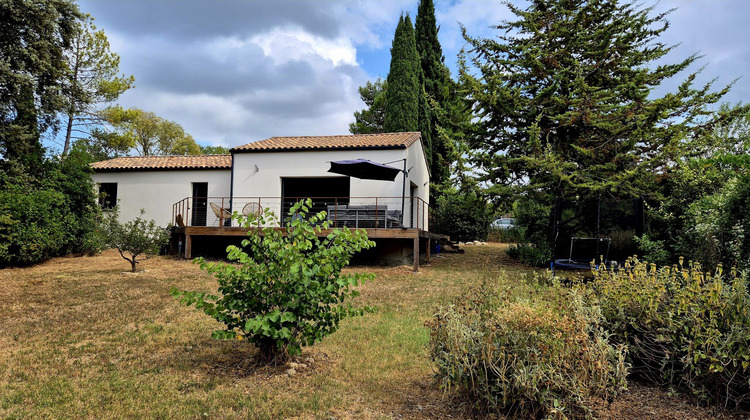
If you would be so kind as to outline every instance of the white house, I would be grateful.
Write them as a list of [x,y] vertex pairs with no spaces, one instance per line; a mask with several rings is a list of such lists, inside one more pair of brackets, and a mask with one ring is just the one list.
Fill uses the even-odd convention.
[[[140,214],[140,209],[146,209],[145,217],[165,226],[170,223],[185,228],[186,243],[197,227],[213,227],[231,233],[231,222],[224,219],[232,212],[254,212],[260,209],[269,209],[282,218],[286,216],[290,204],[301,198],[313,198],[315,210],[327,210],[333,225],[382,230],[379,234],[386,238],[387,230],[393,230],[393,237],[404,237],[405,233],[393,229],[428,232],[429,174],[420,134],[416,132],[359,135],[274,137],[233,148],[230,155],[123,157],[91,164],[95,172],[93,178],[101,194],[103,206],[119,204],[121,221],[131,220]],[[330,172],[331,162],[364,159],[400,170],[393,181],[357,178]],[[200,235],[214,234],[202,229]]]
[[[119,204],[121,220],[131,220],[139,215],[140,209],[145,209],[146,216],[165,226],[174,222],[173,205],[187,199],[192,214],[183,214],[183,221],[191,221],[190,225],[210,225],[217,220],[210,207],[206,207],[207,217],[193,220],[193,197],[202,197],[222,208],[240,211],[247,203],[259,200],[262,208],[270,208],[280,215],[285,215],[282,198],[321,197],[319,198],[344,198],[343,205],[378,205],[399,213],[404,200],[404,225],[418,227],[427,230],[426,215],[419,215],[419,223],[413,219],[422,211],[418,203],[429,204],[429,175],[419,133],[385,133],[380,134],[301,137],[275,137],[233,148],[230,155],[123,157],[91,164],[95,172],[93,178],[100,191],[108,197],[102,200],[104,205]],[[400,173],[394,181],[361,179],[330,173],[331,161],[365,159],[403,169],[405,164],[407,174]]]
[[146,211],[145,218],[155,220],[158,225],[166,226],[174,222],[172,212],[173,204],[193,195],[196,190],[200,196],[229,196],[231,176],[231,155],[209,155],[205,156],[164,156],[122,157],[91,164],[95,172],[92,177],[97,186],[101,204],[106,208],[118,204],[120,208],[120,221],[131,220],[140,215],[140,208]]

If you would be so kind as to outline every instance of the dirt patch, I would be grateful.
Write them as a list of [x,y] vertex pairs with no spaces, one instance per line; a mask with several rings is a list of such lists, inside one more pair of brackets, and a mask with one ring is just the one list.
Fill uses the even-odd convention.
[[628,391],[615,400],[610,404],[603,404],[596,409],[597,418],[611,420],[636,419],[670,420],[675,419],[693,420],[704,419],[750,419],[750,413],[744,412],[733,412],[724,410],[720,407],[702,407],[691,402],[689,398],[671,393],[664,389],[636,382],[630,381]]

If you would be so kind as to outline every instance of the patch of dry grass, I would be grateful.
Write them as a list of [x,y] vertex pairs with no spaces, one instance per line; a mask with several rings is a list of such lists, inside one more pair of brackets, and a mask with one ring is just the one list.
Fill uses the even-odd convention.
[[[59,258],[31,268],[5,269],[0,272],[0,418],[46,417],[61,418],[179,417],[251,418],[307,417],[384,418],[400,415],[425,418],[453,411],[431,380],[432,370],[427,351],[428,332],[423,325],[438,304],[489,273],[483,273],[502,252],[494,251],[442,256],[416,274],[407,267],[351,269],[376,272],[377,280],[361,287],[360,304],[378,306],[378,312],[344,322],[340,331],[313,348],[306,349],[301,359],[308,366],[292,377],[285,376],[283,367],[253,367],[249,361],[254,351],[245,343],[210,340],[210,332],[219,326],[211,319],[191,308],[180,307],[168,292],[173,285],[185,290],[215,290],[215,281],[190,262],[171,258],[157,258],[142,263],[143,273],[126,274],[127,264],[111,251],[95,257]],[[467,258],[482,261],[468,277],[463,263]]]
[[468,246],[464,255],[442,254],[415,274],[407,267],[375,268],[358,267],[350,269],[375,272],[377,279],[360,287],[359,303],[379,307],[376,313],[344,321],[338,332],[312,348],[306,348],[300,360],[305,366],[292,378],[284,374],[285,367],[252,367],[253,349],[245,343],[210,340],[211,331],[218,327],[215,321],[191,308],[182,307],[168,294],[172,285],[185,290],[215,290],[216,282],[188,261],[162,257],[143,262],[141,274],[124,274],[128,264],[113,251],[94,257],[54,259],[36,267],[0,270],[0,418],[366,418],[463,418],[471,413],[435,387],[427,345],[429,336],[424,324],[439,305],[447,303],[469,287],[486,281],[495,286],[525,290],[523,278],[530,270],[510,263],[504,253],[505,245]]

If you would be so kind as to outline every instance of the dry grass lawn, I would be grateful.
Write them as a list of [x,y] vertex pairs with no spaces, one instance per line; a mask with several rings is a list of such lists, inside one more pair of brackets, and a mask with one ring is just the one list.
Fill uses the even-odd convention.
[[[415,274],[407,267],[352,269],[376,272],[376,280],[361,287],[358,303],[377,306],[378,312],[345,321],[337,333],[304,352],[299,362],[304,364],[296,376],[286,376],[284,367],[253,367],[250,361],[254,351],[244,342],[213,341],[209,334],[219,326],[211,319],[191,308],[181,307],[169,294],[170,288],[215,291],[215,281],[187,260],[156,258],[141,264],[145,272],[127,274],[128,264],[112,251],[93,257],[55,259],[35,267],[0,270],[0,418],[439,418],[472,416],[470,409],[436,388],[427,347],[429,334],[424,325],[438,305],[446,303],[470,286],[486,281],[499,287],[523,289],[526,269],[508,264],[502,245],[468,247],[465,255],[441,255]],[[601,410],[601,417],[682,418],[708,418],[716,415],[657,390],[637,386],[640,397],[629,395]],[[649,398],[662,408],[652,413]]]

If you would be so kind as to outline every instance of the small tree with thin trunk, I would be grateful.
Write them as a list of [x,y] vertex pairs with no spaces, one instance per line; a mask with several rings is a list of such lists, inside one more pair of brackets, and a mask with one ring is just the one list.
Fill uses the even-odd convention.
[[117,209],[105,213],[102,225],[102,232],[107,245],[117,249],[122,258],[130,262],[132,272],[136,272],[137,264],[141,261],[146,260],[158,254],[161,247],[167,243],[169,235],[165,229],[157,225],[154,220],[146,220],[142,218],[146,211],[141,208],[141,215],[133,220],[125,223],[119,222]]
[[283,228],[275,228],[280,222],[268,209],[262,214],[245,217],[234,214],[240,225],[247,229],[248,238],[242,241],[242,248],[232,245],[227,248],[229,263],[207,262],[200,257],[196,261],[200,267],[216,277],[218,284],[218,294],[195,291],[183,291],[173,288],[171,294],[187,306],[191,305],[223,324],[223,328],[213,332],[213,338],[245,340],[258,348],[256,361],[261,364],[284,364],[291,356],[300,354],[303,346],[310,346],[336,331],[341,320],[349,316],[361,315],[370,308],[354,308],[349,301],[360,294],[354,289],[363,282],[374,278],[373,274],[341,272],[355,253],[373,246],[365,230],[334,229],[324,237],[322,232],[330,227],[325,212],[310,214],[311,200],[307,199],[294,205]]

